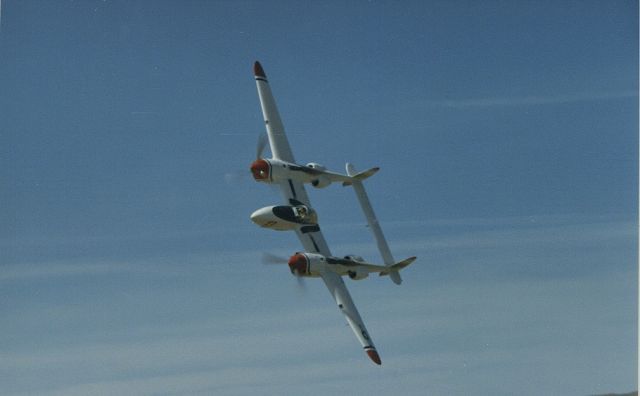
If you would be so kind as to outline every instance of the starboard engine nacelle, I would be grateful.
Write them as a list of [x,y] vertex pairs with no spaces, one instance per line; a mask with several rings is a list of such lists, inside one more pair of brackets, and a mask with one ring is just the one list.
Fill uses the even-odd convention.
[[348,276],[352,279],[356,280],[360,280],[368,277],[372,267],[377,268],[376,272],[381,272],[381,270],[387,270],[387,268],[366,263],[360,256],[349,255],[343,258],[331,257],[327,257],[317,253],[299,252],[290,257],[288,263],[292,274],[299,276],[319,276],[325,271],[332,271],[342,276]]

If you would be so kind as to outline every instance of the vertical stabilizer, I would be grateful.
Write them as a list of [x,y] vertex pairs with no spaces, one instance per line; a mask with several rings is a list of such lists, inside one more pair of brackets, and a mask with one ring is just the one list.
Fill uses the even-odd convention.
[[[376,240],[377,245],[384,262],[386,266],[390,267],[395,264],[395,262],[374,212],[361,180],[354,178],[352,182],[352,186],[355,192],[367,220],[369,227],[372,231]],[[397,284],[401,284],[402,280],[398,271],[391,271],[389,275],[393,282]],[[347,174],[354,177],[357,173],[353,165],[347,162],[346,167]]]

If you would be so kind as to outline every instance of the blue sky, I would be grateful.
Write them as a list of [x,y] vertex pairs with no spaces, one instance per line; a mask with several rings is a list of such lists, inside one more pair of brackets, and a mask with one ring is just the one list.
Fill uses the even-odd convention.
[[[0,19],[0,203],[0,357],[0,377],[5,394],[306,394],[394,392],[404,394],[580,395],[629,391],[637,388],[638,4],[632,1],[528,2],[329,2],[3,1]],[[306,293],[299,292],[287,269],[260,265],[263,251],[286,256],[300,248],[294,234],[257,229],[247,218],[254,209],[280,202],[280,193],[252,181],[247,171],[263,126],[251,65],[260,59],[270,80],[296,159],[342,170],[347,160],[359,167],[382,166],[366,186],[396,258],[418,255],[418,261],[405,271],[401,288],[381,278],[347,282],[384,363],[378,368],[366,358],[321,282],[309,280]],[[353,193],[338,186],[309,191],[332,251],[380,261]]]

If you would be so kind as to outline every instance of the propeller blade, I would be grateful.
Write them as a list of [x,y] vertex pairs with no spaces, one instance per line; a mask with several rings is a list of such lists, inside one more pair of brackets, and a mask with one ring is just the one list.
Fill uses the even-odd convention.
[[256,152],[256,160],[262,158],[265,149],[268,142],[268,140],[266,134],[262,133],[258,136],[258,138]]
[[297,286],[300,291],[305,292],[306,292],[306,283],[304,279],[304,277],[300,276],[296,270],[294,274],[297,281]]
[[281,257],[270,253],[264,252],[262,256],[262,263],[265,264],[287,264],[288,262],[288,258]]
[[246,171],[231,171],[224,173],[224,176],[223,176],[225,183],[230,184],[236,184],[245,180],[248,180],[249,175],[248,175]]
[[[232,184],[247,178],[246,176],[248,175],[247,171],[229,171],[224,174],[224,179],[227,184]],[[268,143],[267,135],[264,133],[260,133],[258,136],[256,151],[256,160],[261,158]]]
[[[270,253],[264,252],[262,256],[262,263],[267,265],[280,264],[287,264],[289,259],[279,256]],[[306,284],[305,280],[303,276],[299,275],[298,271],[294,271],[293,275],[295,276],[297,283],[298,289],[302,292],[306,292]]]

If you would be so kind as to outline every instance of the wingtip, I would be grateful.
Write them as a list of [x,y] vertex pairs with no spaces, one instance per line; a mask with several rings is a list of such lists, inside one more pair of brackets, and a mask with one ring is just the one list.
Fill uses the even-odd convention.
[[374,349],[370,349],[366,350],[366,352],[369,357],[372,361],[378,365],[381,365],[381,360],[376,350]]
[[254,76],[259,77],[266,78],[266,74],[265,74],[264,70],[261,65],[260,62],[256,61],[254,64],[253,70],[254,72]]

